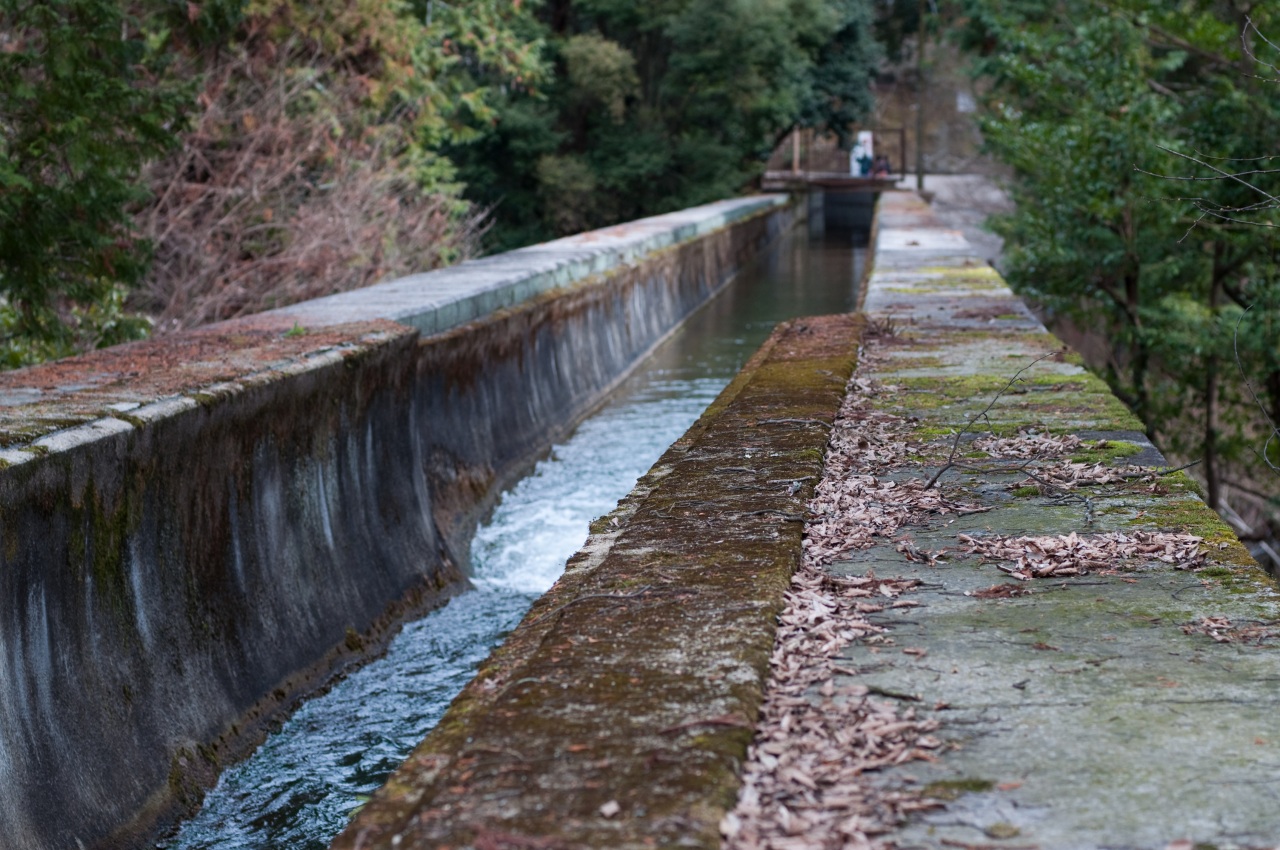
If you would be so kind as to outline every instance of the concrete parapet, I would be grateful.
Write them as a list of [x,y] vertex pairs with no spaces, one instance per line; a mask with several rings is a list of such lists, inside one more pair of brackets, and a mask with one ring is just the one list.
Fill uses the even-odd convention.
[[765,197],[709,205],[227,323],[0,375],[0,682],[0,847],[137,847],[191,808],[222,765],[243,755],[290,706],[356,660],[376,654],[408,613],[429,609],[462,584],[470,531],[497,489],[566,429],[688,313],[711,296],[751,255],[791,223],[792,209],[779,198]]
[[322,298],[252,317],[251,322],[275,321],[287,327],[295,321],[312,328],[373,318],[390,319],[415,328],[427,335],[436,334],[594,275],[600,275],[682,242],[690,241],[787,202],[785,195],[767,195],[723,201],[568,237],[355,291]]
[[942,495],[966,511],[915,518],[890,538],[849,553],[828,568],[836,575],[898,576],[921,582],[909,608],[887,609],[868,618],[887,632],[880,641],[853,643],[839,658],[841,669],[862,673],[840,678],[835,687],[857,685],[915,708],[921,719],[938,722],[938,759],[885,770],[870,780],[887,792],[913,791],[944,805],[915,815],[888,837],[899,846],[927,848],[1024,846],[1043,848],[1271,847],[1280,837],[1269,785],[1280,742],[1271,684],[1280,676],[1280,656],[1270,644],[1280,633],[1280,593],[1224,523],[1201,500],[1190,477],[1168,469],[1134,417],[1029,311],[958,233],[942,226],[918,197],[904,193],[882,196],[874,271],[864,301],[871,333],[858,376],[868,387],[861,409],[905,447],[897,458],[861,471],[908,489],[935,476]]

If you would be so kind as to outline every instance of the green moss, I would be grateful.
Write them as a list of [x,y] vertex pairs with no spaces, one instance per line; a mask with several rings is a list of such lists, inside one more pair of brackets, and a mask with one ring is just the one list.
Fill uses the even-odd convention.
[[953,801],[966,793],[979,793],[993,790],[995,785],[992,781],[978,778],[960,778],[949,780],[942,780],[931,783],[923,789],[924,796],[945,801]]
[[945,349],[957,342],[998,340],[1008,348],[1023,348],[1031,350],[1051,351],[1061,349],[1062,341],[1046,331],[1012,331],[1008,329],[992,329],[990,330],[960,330],[947,332],[938,344]]
[[1126,457],[1130,457],[1140,453],[1144,447],[1136,443],[1122,440],[1102,440],[1083,443],[1081,449],[1071,456],[1072,462],[1092,464],[1102,463],[1107,464]]
[[1059,387],[1063,389],[1079,390],[1092,389],[1096,391],[1105,390],[1105,385],[1086,373],[1072,375],[1062,375],[1058,374],[1044,375],[1025,375],[1020,379],[1021,383],[1034,386],[1049,387]]
[[95,581],[102,587],[122,587],[125,579],[124,573],[125,519],[121,509],[109,510],[103,508],[100,498],[91,498],[90,505],[92,520],[92,568]]
[[1008,384],[1008,378],[988,375],[962,375],[964,376],[911,377],[899,379],[895,382],[908,392],[940,394],[948,400],[972,398],[979,395],[994,395]]
[[886,397],[882,405],[908,411],[925,419],[946,417],[952,427],[959,427],[991,404],[991,409],[980,430],[984,432],[1015,430],[1021,426],[1054,423],[1060,431],[1069,431],[1087,428],[1102,430],[1142,430],[1141,424],[1103,382],[1090,374],[1033,376],[1010,387],[1011,375],[920,376],[899,378],[893,382],[903,389],[898,393]]
[[200,744],[197,748],[200,756],[208,763],[215,768],[220,768],[220,762],[216,748],[212,745],[208,744]]
[[1171,492],[1188,493],[1193,493],[1202,500],[1208,499],[1206,493],[1200,482],[1193,478],[1182,470],[1161,476],[1161,484]]
[[895,366],[913,369],[924,369],[943,368],[949,364],[940,357],[931,355],[920,357],[905,357],[901,360],[894,363]]
[[1035,486],[1022,486],[1012,491],[1012,496],[1019,498],[1033,497],[1041,494],[1039,488]]
[[1017,837],[1021,835],[1021,831],[1018,827],[1006,822],[997,822],[985,828],[984,833],[989,837],[995,839],[1008,839]]
[[970,278],[987,283],[995,283],[1004,284],[1004,279],[994,267],[984,264],[975,264],[973,265],[947,266],[928,266],[917,269],[918,273],[953,277]]
[[1274,584],[1241,543],[1233,530],[1198,498],[1187,496],[1168,496],[1146,506],[1143,513],[1128,522],[1133,526],[1194,534],[1205,539],[1212,561],[1217,565],[1231,568],[1232,582],[1244,581]]

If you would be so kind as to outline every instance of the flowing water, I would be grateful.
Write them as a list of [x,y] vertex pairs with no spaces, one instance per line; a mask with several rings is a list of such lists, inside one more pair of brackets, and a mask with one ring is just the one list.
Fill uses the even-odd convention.
[[226,770],[197,815],[161,846],[175,850],[322,849],[344,827],[353,808],[376,789],[435,724],[487,654],[518,622],[532,602],[558,578],[567,559],[584,543],[590,521],[608,512],[717,395],[781,319],[852,310],[864,258],[865,233],[835,230],[787,236],[681,326],[585,422],[502,497],[488,522],[479,527],[471,549],[474,590],[455,597],[445,607],[405,626],[384,655],[305,704],[245,762]]

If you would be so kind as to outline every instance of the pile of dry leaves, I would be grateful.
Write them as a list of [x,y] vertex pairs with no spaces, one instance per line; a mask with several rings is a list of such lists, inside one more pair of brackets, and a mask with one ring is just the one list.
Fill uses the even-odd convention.
[[999,569],[1020,580],[1084,575],[1090,572],[1113,569],[1127,562],[1158,561],[1186,569],[1202,565],[1206,557],[1203,538],[1189,534],[1158,532],[1111,533],[1092,535],[1072,534],[1031,537],[983,536],[959,535],[957,539],[967,547],[965,551],[989,561],[1013,561],[1013,566],[998,564]]
[[870,700],[865,686],[837,682],[836,661],[841,650],[854,640],[884,631],[866,619],[866,614],[883,609],[917,582],[866,577],[833,578],[812,563],[805,563],[792,584],[772,660],[772,676],[757,735],[749,753],[739,805],[721,822],[727,850],[850,850],[873,847],[872,837],[890,830],[907,812],[937,805],[917,794],[879,789],[861,779],[865,772],[918,759],[928,759],[941,742],[930,735],[937,723],[917,718],[912,708],[900,713],[891,703]]
[[995,458],[1030,459],[1061,457],[1079,450],[1083,441],[1075,435],[1054,435],[1026,432],[1010,438],[1004,438],[989,436],[976,439],[973,444],[976,449],[983,451]]
[[1148,469],[1130,466],[1112,467],[1099,463],[1091,464],[1066,460],[1050,465],[1038,465],[1023,469],[1029,474],[1026,480],[1010,485],[1010,489],[1031,485],[1039,486],[1042,491],[1069,491],[1081,486],[1094,486],[1154,479],[1154,474]]
[[1240,625],[1234,624],[1227,616],[1203,617],[1198,622],[1182,626],[1183,633],[1190,635],[1198,634],[1207,636],[1219,643],[1238,643],[1248,645],[1262,645],[1266,640],[1280,636],[1280,628],[1274,623],[1264,623],[1256,622]]
[[875,538],[891,538],[900,527],[921,521],[927,515],[976,513],[990,509],[953,502],[937,489],[928,488],[921,478],[894,479],[882,476],[884,470],[906,464],[908,454],[919,448],[909,441],[909,425],[900,417],[874,409],[870,401],[881,388],[864,378],[854,378],[835,424],[825,463],[824,478],[817,486],[808,510],[813,518],[806,528],[804,556],[816,565],[827,565],[853,551],[874,545]]
[[874,837],[892,828],[908,812],[938,805],[918,794],[874,787],[862,777],[869,770],[931,757],[940,742],[929,734],[937,725],[891,703],[870,700],[865,686],[837,681],[839,653],[850,643],[885,631],[866,618],[875,611],[915,604],[897,597],[919,583],[915,580],[831,576],[821,567],[850,551],[872,545],[874,537],[891,537],[899,527],[926,514],[964,510],[921,482],[880,479],[876,473],[902,462],[908,450],[905,423],[900,418],[872,410],[868,400],[878,389],[866,379],[854,379],[834,428],[823,479],[809,508],[815,518],[807,527],[803,561],[789,592],[771,662],[771,678],[757,735],[750,751],[738,806],[721,822],[727,850],[804,850],[872,848]]

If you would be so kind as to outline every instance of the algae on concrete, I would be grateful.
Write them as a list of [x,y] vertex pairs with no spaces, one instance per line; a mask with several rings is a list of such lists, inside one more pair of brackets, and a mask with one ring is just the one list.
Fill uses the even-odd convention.
[[[1055,850],[1082,848],[1163,848],[1180,839],[1219,849],[1276,846],[1280,829],[1273,790],[1280,781],[1280,717],[1273,698],[1280,673],[1279,647],[1215,641],[1193,627],[1207,617],[1225,617],[1236,623],[1274,623],[1280,615],[1280,592],[1181,472],[1130,486],[1031,487],[1017,470],[972,458],[972,465],[941,479],[945,493],[989,510],[956,518],[944,516],[901,529],[919,551],[946,552],[934,567],[910,561],[889,540],[833,566],[837,572],[903,576],[924,581],[913,608],[884,610],[873,620],[892,629],[883,641],[850,645],[844,666],[874,693],[918,695],[920,711],[942,724],[937,734],[953,746],[934,763],[888,770],[875,780],[887,788],[923,788],[944,806],[916,816],[890,837],[898,846],[918,848],[1018,846]],[[872,324],[890,315],[910,332],[870,350],[864,375],[885,385],[873,402],[881,411],[917,418],[914,440],[937,440],[968,425],[971,433],[1009,435],[1030,424],[1048,433],[1075,433],[1089,442],[1073,455],[1077,462],[1159,467],[1164,461],[1139,432],[1137,420],[1067,351],[1040,364],[1016,390],[1005,391],[982,419],[976,419],[1020,366],[1061,346],[1031,319],[1020,332],[976,328],[973,321],[954,318],[971,297],[963,282],[971,272],[960,253],[946,261],[931,256],[914,263],[909,249],[878,253],[893,271],[873,274],[867,299]],[[1100,573],[1019,584],[1029,595],[985,600],[974,592],[1010,581],[1004,572],[967,554],[958,534],[1056,535],[1114,532],[1186,532],[1204,537],[1205,567],[1186,571],[1160,562],[1118,562]],[[917,222],[929,219],[918,198],[891,195],[884,202],[890,216],[907,209]],[[913,366],[923,352],[941,361],[932,375],[921,375]],[[918,464],[882,473],[898,479],[928,472]],[[896,291],[914,287],[921,295],[904,304]],[[912,242],[899,233],[892,245]],[[947,295],[949,280],[962,291]]]

